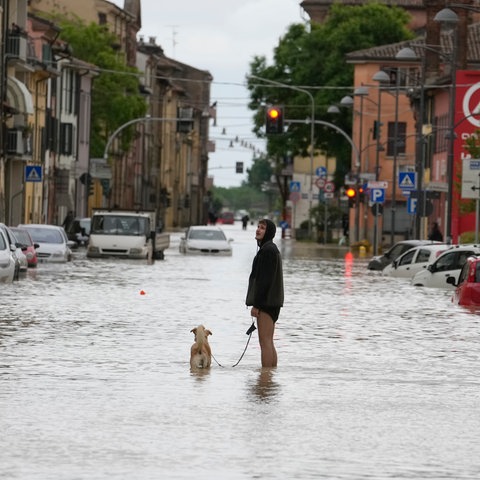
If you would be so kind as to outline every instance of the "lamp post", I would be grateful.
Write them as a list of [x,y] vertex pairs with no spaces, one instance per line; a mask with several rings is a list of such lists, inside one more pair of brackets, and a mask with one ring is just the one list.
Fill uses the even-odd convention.
[[253,75],[249,75],[250,78],[264,82],[278,87],[287,88],[303,93],[309,96],[311,103],[310,137],[310,175],[309,198],[308,230],[309,237],[312,238],[312,228],[310,215],[313,205],[313,187],[314,165],[314,150],[315,140],[314,136],[315,130],[314,131],[315,123],[315,100],[311,92],[302,88],[295,86]]
[[[368,101],[369,88],[365,86],[356,87],[353,93],[353,97],[360,97],[359,121],[358,150],[357,158],[354,165],[355,167],[355,171],[356,183],[359,184],[362,165],[363,139],[363,107],[365,97]],[[358,194],[355,200],[355,241],[360,241],[360,199]],[[340,105],[346,107],[353,107],[355,102],[351,95],[346,95],[340,101]],[[353,111],[354,114],[358,112]]]
[[[377,113],[376,149],[375,176],[375,180],[379,181],[378,180],[379,174],[379,157],[381,149],[381,113],[381,100],[382,84],[390,82],[390,78],[388,74],[384,71],[380,70],[373,76],[372,80],[378,82],[379,82],[378,92]],[[374,232],[373,245],[374,255],[378,255],[378,218],[377,211],[375,208],[374,223]]]
[[444,8],[435,15],[434,21],[449,26],[453,29],[453,38],[452,51],[450,59],[450,74],[451,80],[449,104],[449,112],[448,119],[449,131],[447,157],[447,179],[448,183],[447,198],[446,227],[446,239],[447,243],[452,243],[452,218],[453,196],[453,185],[455,134],[455,114],[456,92],[457,53],[458,43],[458,16],[454,11],[448,8]]
[[[424,85],[425,83],[425,56],[423,56],[421,69],[420,86],[420,92],[415,129],[416,131],[416,140],[415,163],[416,172],[417,206],[415,214],[415,237],[419,239],[423,239],[422,218],[425,214],[426,210],[426,195],[423,191],[423,183],[425,159],[424,160],[425,150],[424,151],[425,141],[423,129],[425,103]],[[418,60],[418,57],[413,49],[409,47],[404,47],[396,54],[396,59],[411,61]]]

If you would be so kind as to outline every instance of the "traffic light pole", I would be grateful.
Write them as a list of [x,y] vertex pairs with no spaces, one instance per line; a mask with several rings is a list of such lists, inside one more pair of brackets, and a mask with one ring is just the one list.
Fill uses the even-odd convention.
[[[311,116],[310,120],[311,124],[310,133],[310,177],[309,200],[308,229],[308,235],[312,240],[312,231],[311,212],[313,205],[313,187],[314,165],[315,133],[314,128],[316,123],[315,118],[315,100],[311,92],[302,88],[295,86],[253,75],[249,75],[249,78],[257,80],[279,87],[291,89],[305,94],[309,96],[311,103]],[[304,121],[300,121],[297,123],[305,123]]]

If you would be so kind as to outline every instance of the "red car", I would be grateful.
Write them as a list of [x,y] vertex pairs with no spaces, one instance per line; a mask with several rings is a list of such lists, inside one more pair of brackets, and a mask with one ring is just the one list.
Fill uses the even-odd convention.
[[27,230],[17,227],[9,227],[14,233],[18,241],[22,245],[21,248],[27,259],[28,267],[37,267],[38,262],[36,248],[38,248],[38,244],[33,242],[29,232]]
[[461,271],[458,279],[458,283],[455,284],[455,277],[449,277],[446,282],[453,285],[456,287],[452,297],[452,302],[462,306],[480,306],[480,256],[470,256],[466,261]]

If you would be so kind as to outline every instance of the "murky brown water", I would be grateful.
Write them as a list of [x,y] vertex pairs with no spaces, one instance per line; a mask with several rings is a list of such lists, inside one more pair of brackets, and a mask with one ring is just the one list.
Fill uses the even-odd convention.
[[[452,305],[448,292],[416,289],[403,280],[386,278],[366,270],[366,259],[355,259],[280,240],[284,257],[286,300],[275,334],[280,366],[272,371],[259,369],[259,350],[255,333],[241,362],[234,368],[246,345],[246,332],[251,320],[244,304],[246,284],[255,250],[253,227],[245,232],[238,225],[224,227],[235,240],[233,258],[194,258],[179,255],[177,233],[165,260],[149,267],[142,262],[88,261],[80,252],[70,266],[42,266],[22,282],[1,286],[0,343],[0,476],[1,480],[100,479],[350,479],[480,479],[480,363],[479,316]],[[210,341],[217,363],[203,375],[189,372],[189,349],[194,337],[189,330],[201,322],[213,331]]]

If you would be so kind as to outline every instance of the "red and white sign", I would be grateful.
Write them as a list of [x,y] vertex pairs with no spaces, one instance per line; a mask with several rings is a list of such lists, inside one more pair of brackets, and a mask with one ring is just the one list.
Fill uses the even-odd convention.
[[322,189],[325,187],[326,181],[324,177],[317,177],[315,181],[315,186],[316,184],[317,188]]
[[325,183],[324,190],[327,193],[333,193],[335,190],[335,186],[333,182],[331,181],[329,181]]

